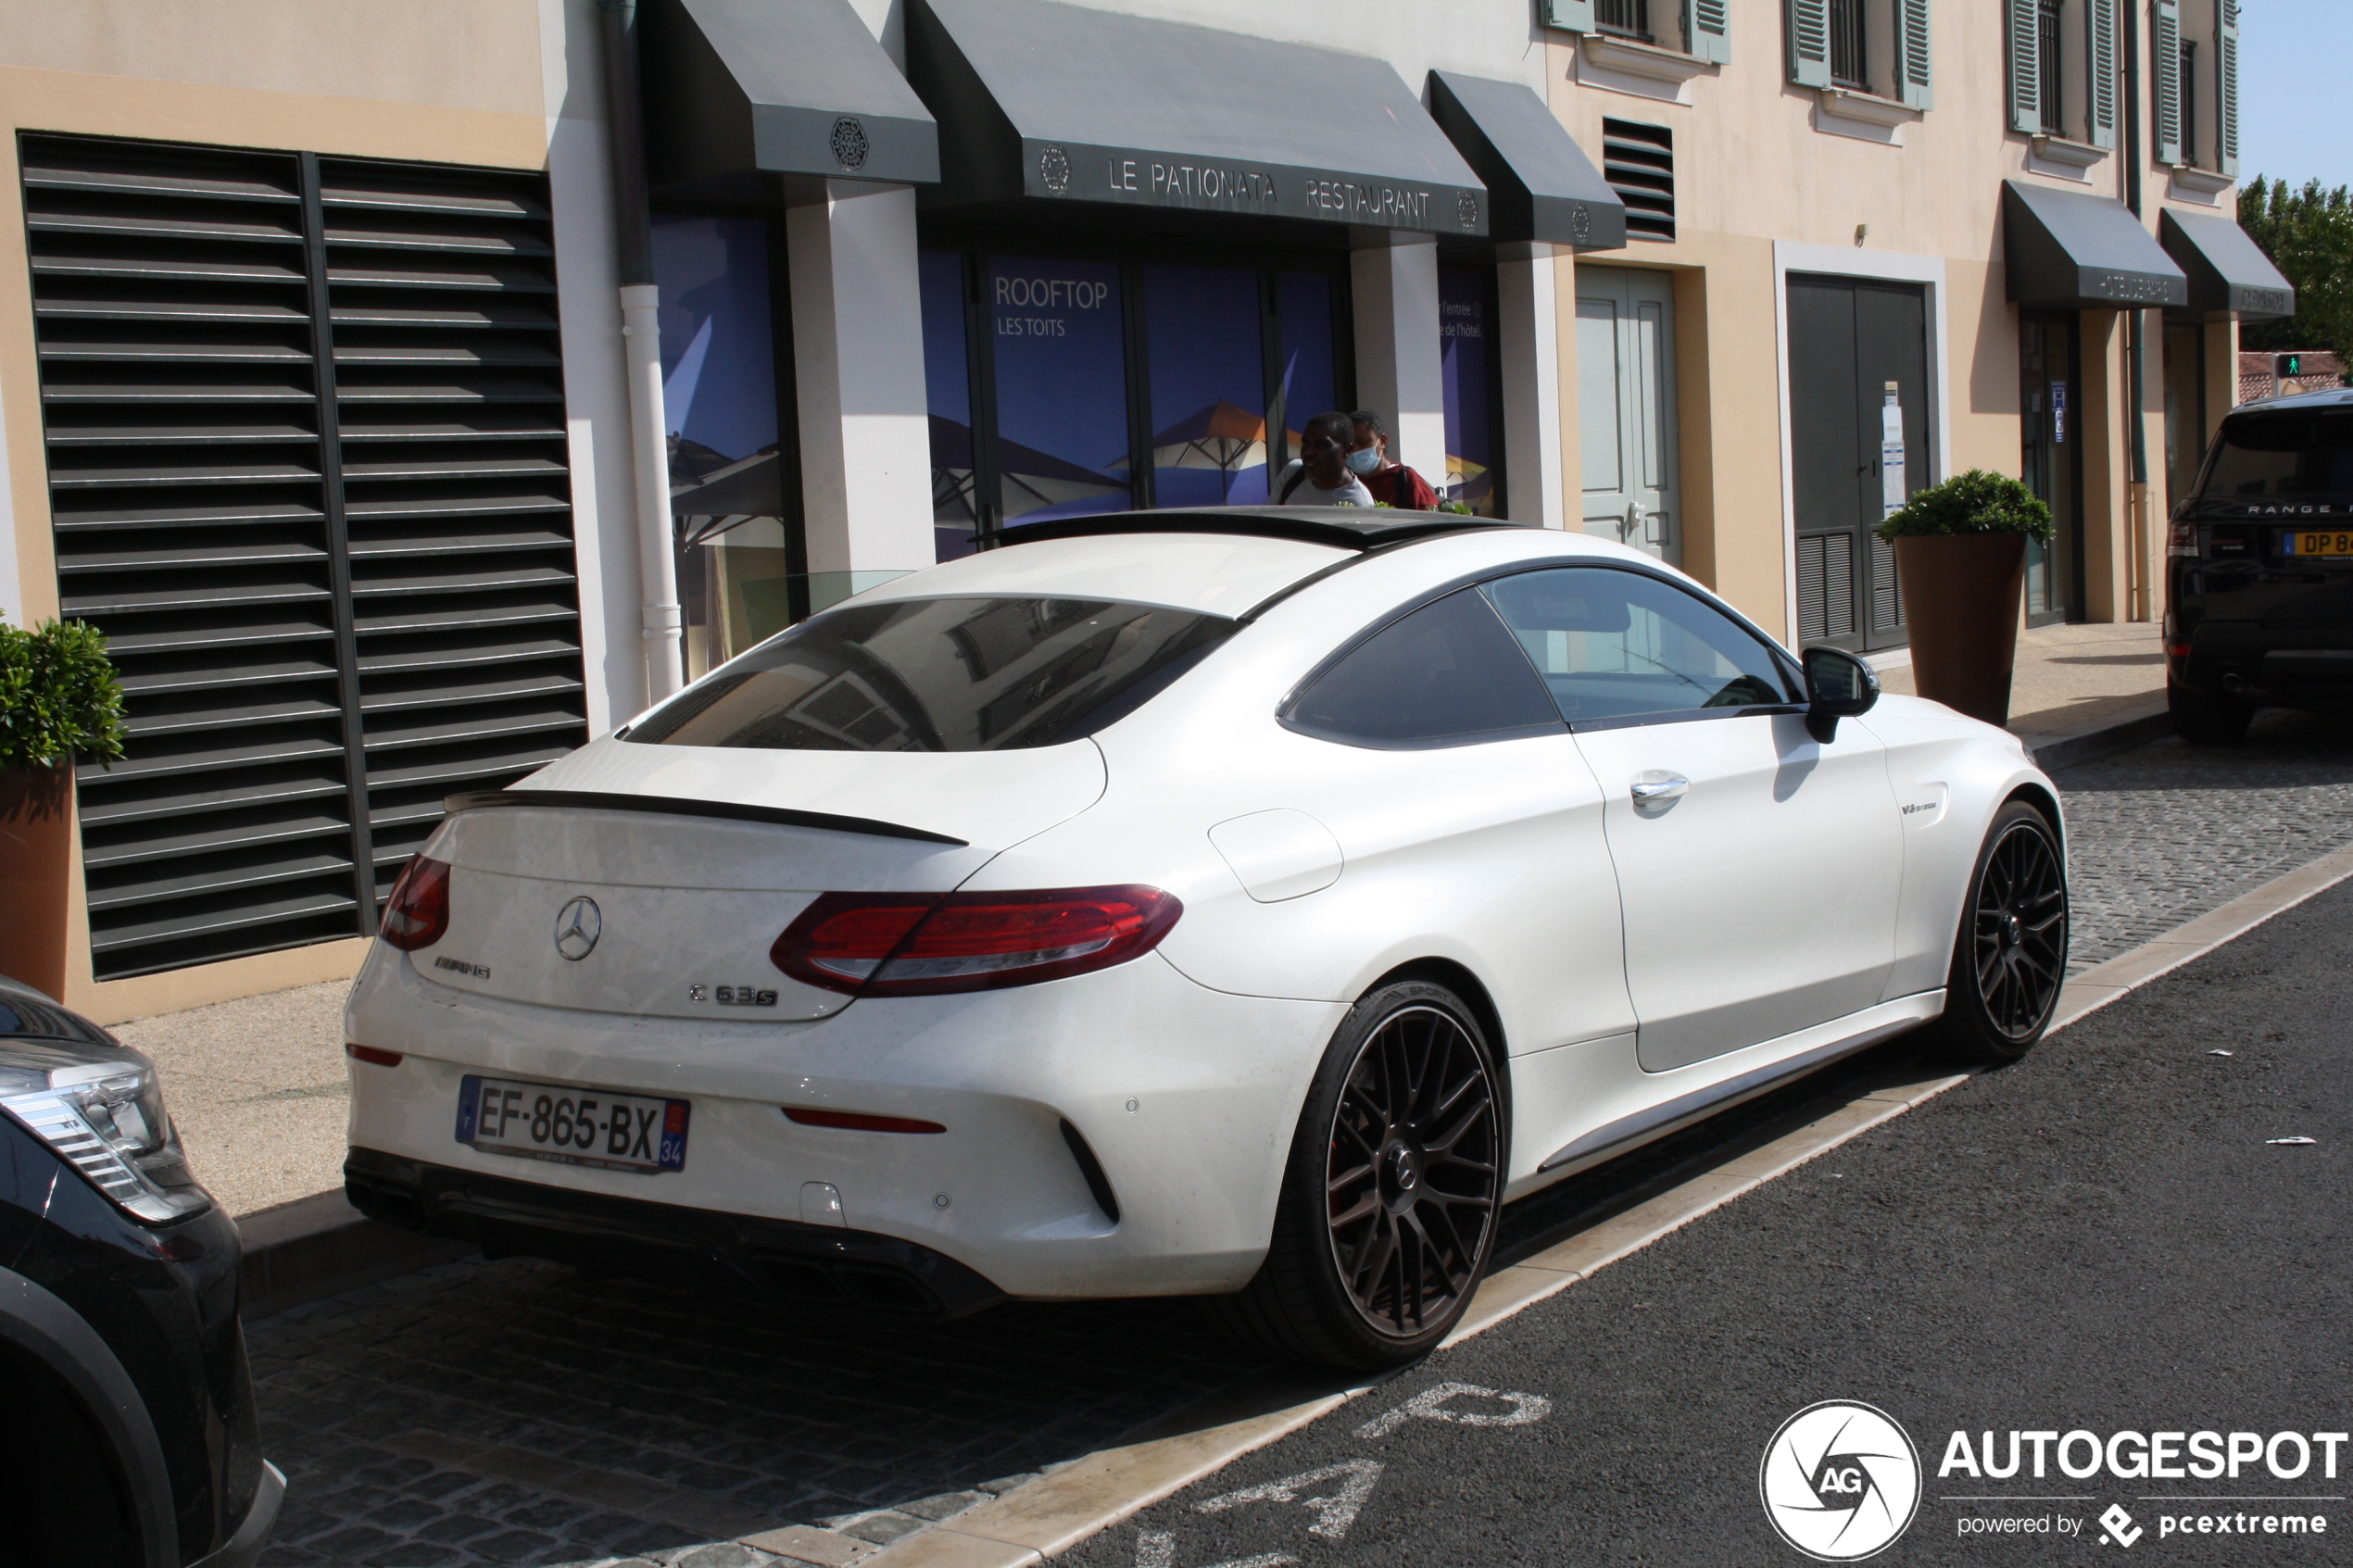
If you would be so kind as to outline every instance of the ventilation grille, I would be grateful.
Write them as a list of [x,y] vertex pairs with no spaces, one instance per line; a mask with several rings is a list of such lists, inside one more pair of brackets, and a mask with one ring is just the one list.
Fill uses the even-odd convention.
[[106,633],[130,701],[127,759],[77,771],[94,960],[101,980],[369,933],[390,878],[437,819],[442,794],[500,785],[585,739],[545,180],[498,172],[29,135],[20,144],[62,610]]
[[1801,645],[1850,635],[1855,633],[1853,533],[1842,532],[1799,536],[1796,542],[1798,606]]
[[1606,182],[1624,204],[1629,234],[1638,237],[1668,241],[1676,238],[1672,132],[1667,127],[1604,119],[1604,172]]
[[1876,633],[1900,629],[1905,618],[1894,546],[1872,532],[1869,537],[1872,580],[1872,628]]

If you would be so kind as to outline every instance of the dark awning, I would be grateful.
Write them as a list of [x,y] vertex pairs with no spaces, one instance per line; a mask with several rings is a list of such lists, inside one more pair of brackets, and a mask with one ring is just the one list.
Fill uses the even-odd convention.
[[1433,69],[1429,74],[1429,112],[1489,190],[1489,236],[1499,241],[1534,241],[1567,245],[1578,251],[1618,249],[1626,244],[1625,206],[1541,98],[1525,84]]
[[1040,0],[908,0],[909,75],[944,125],[942,184],[925,201],[940,207],[1014,201],[1185,211],[1472,235],[1488,233],[1486,190],[1390,65],[1368,56]]
[[2296,311],[2296,291],[2265,254],[2234,220],[2218,214],[2197,214],[2160,208],[2159,239],[2163,247],[2188,277],[2188,310],[2210,320],[2259,320],[2288,317]]
[[2130,209],[2114,198],[2056,191],[2007,179],[2002,201],[2008,300],[2033,307],[2130,309],[2183,306],[2187,301],[2187,279]]
[[764,202],[816,193],[825,178],[924,184],[938,179],[937,132],[931,115],[846,0],[644,0],[639,24],[649,179],[665,194]]

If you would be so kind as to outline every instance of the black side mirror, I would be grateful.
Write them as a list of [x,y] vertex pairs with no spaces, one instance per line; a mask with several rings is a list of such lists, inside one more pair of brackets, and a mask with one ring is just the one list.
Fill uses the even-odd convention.
[[1804,650],[1801,656],[1808,700],[1806,718],[1808,732],[1817,742],[1827,745],[1834,739],[1840,718],[1859,716],[1873,708],[1881,693],[1877,675],[1869,663],[1856,655],[1834,647],[1818,646]]

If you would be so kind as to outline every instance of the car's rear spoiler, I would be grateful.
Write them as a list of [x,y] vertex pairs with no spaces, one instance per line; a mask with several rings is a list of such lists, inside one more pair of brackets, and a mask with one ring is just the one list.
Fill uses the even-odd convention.
[[787,809],[717,801],[608,792],[511,789],[464,793],[449,796],[443,802],[447,812],[513,807],[631,811],[672,815],[710,817],[862,834],[900,838],[965,848],[969,841],[921,829],[868,819]]

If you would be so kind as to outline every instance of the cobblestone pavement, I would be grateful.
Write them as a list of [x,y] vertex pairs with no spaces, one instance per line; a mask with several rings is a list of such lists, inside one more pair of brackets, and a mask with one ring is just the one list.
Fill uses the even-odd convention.
[[[1035,1473],[1088,1453],[1254,1371],[1206,1335],[1181,1302],[1014,1305],[948,1325],[786,1315],[758,1302],[700,1299],[635,1281],[591,1281],[548,1263],[471,1260],[263,1321],[248,1330],[271,1455],[289,1474],[289,1499],[265,1562],[437,1568],[441,1564],[657,1562],[707,1568],[784,1562],[837,1568]],[[2070,820],[2078,968],[2115,955],[2353,839],[2353,728],[2283,713],[2263,718],[2242,747],[2200,752],[2169,740],[2058,773]],[[1503,1239],[1513,1251],[1623,1206],[1655,1180],[1838,1085],[1816,1079],[1513,1207]]]
[[2070,965],[2078,971],[2128,950],[2275,877],[2353,841],[2353,724],[2342,719],[2267,711],[2236,747],[2189,747],[2171,738],[2056,772],[2068,821],[2074,923]]

